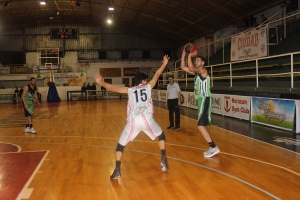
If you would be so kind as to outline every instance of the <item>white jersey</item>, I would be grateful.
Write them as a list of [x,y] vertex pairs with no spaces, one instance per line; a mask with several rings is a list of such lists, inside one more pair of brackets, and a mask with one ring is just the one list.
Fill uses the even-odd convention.
[[162,134],[162,130],[160,126],[154,121],[153,116],[153,108],[151,90],[152,90],[151,85],[148,84],[144,85],[140,84],[140,85],[128,89],[128,94],[127,117],[127,123],[119,139],[119,143],[124,146],[129,142],[134,140],[138,134],[142,131],[147,135],[153,140],[158,136]]
[[128,89],[128,96],[127,115],[127,121],[128,121],[133,118],[143,114],[144,115],[152,115],[153,113],[153,108],[151,90],[152,90],[151,85],[148,84],[144,85],[141,84],[139,85]]

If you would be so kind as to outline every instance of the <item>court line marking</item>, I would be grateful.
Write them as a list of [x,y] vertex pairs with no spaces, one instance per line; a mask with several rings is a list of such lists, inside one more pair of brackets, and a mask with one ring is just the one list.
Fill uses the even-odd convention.
[[17,152],[0,152],[1,153],[16,153],[21,151],[21,147],[15,144],[11,143],[4,142],[0,142],[1,143],[5,144],[9,144],[17,147],[18,148]]
[[[199,164],[189,161],[177,158],[166,156],[169,159],[175,160],[181,162],[182,162],[193,165],[212,171],[226,176],[240,182],[245,184],[261,192],[266,194],[275,199],[280,200],[280,198],[263,189],[248,182],[229,174],[216,169],[215,169]],[[75,144],[57,143],[33,143],[15,142],[18,143],[27,144],[52,145],[61,145],[74,146],[78,146],[93,147],[100,148],[115,149],[115,147],[104,146],[96,145],[91,145]],[[145,154],[156,156],[158,156],[160,157],[161,155],[153,153],[135,150],[130,149],[126,149],[126,151],[128,151]]]
[[[300,173],[298,173],[292,170],[282,166],[268,162],[267,162],[249,157],[239,155],[235,154],[232,154],[221,151],[220,154],[223,154],[236,157],[261,163],[275,167],[279,168],[294,174],[298,176],[300,176]],[[37,136],[40,137],[45,137],[43,138],[51,137],[55,137],[68,138],[66,137],[73,138],[80,138],[92,139],[96,139],[115,140],[119,140],[119,138],[111,138],[97,137],[93,137],[75,136]],[[191,146],[183,145],[171,143],[167,143],[166,141],[166,145],[182,147],[186,148],[202,150],[206,150],[207,149]],[[134,141],[138,142],[151,143],[156,144],[157,142],[152,141],[134,140]],[[26,137],[24,136],[5,136],[8,137]],[[39,143],[29,143],[32,144],[41,144]],[[66,144],[64,143],[58,143],[61,144]],[[19,143],[21,142],[16,142]]]
[[[23,192],[25,196],[26,194],[26,190],[31,189],[33,190],[33,188],[28,188],[32,181],[35,176],[39,170],[41,166],[44,162],[45,159],[50,151],[48,150],[46,150],[46,152],[36,168],[27,182],[24,186],[22,190],[20,192],[17,198],[15,199],[19,200],[23,199]],[[33,152],[43,152],[41,151],[30,151]],[[20,152],[22,153],[26,153],[27,151],[25,152]]]
[[[270,145],[274,147],[275,147],[291,152],[298,154],[300,154],[300,153],[284,148],[273,144],[269,143],[259,140],[258,139],[243,135],[243,134],[228,130],[229,129],[222,128],[216,125],[210,125],[207,127],[212,126],[213,126],[220,129],[225,130],[229,132],[233,133],[240,136],[245,137],[249,139],[249,138],[263,143],[266,144]],[[197,121],[197,120],[187,116],[183,115],[181,115],[181,116]],[[159,107],[157,106],[154,107],[164,110],[166,113],[167,111],[168,110]],[[213,113],[211,114],[215,114],[217,115],[219,114]],[[228,116],[224,116],[222,117],[226,117]],[[233,119],[237,119],[239,118],[235,118]],[[190,109],[192,108],[187,108]],[[222,116],[221,114],[220,116]]]

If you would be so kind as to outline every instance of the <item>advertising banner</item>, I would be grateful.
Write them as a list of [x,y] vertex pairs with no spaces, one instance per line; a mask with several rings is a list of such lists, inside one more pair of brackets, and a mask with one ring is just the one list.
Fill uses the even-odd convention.
[[[167,102],[166,101],[166,90],[161,90],[153,89],[152,92],[152,100],[159,101]],[[181,106],[186,107],[187,107],[187,101],[189,92],[181,92],[181,96],[180,100],[181,102]]]
[[84,82],[85,84],[86,82],[86,78],[67,78],[68,85],[71,86],[82,86]]
[[250,119],[250,115],[251,97],[245,96],[230,95],[218,94],[213,94],[212,97],[212,113],[221,114],[221,115],[233,117],[241,119],[248,120]]
[[194,96],[194,92],[188,92],[187,97],[186,103],[188,108],[191,108],[198,109],[198,102],[195,98]]
[[152,89],[152,100],[159,101],[159,90],[156,89]]
[[126,76],[134,76],[139,72],[139,68],[123,68],[123,75]]
[[181,92],[181,96],[180,100],[182,108],[183,107],[187,107],[187,101],[189,92]]
[[250,59],[266,56],[268,55],[267,49],[267,28],[266,26],[258,29],[255,29],[232,36],[231,41],[231,61]]
[[279,99],[268,98],[252,97],[252,102],[251,107],[252,105],[251,114],[251,122],[253,122],[270,126],[283,129],[289,130],[293,130],[294,121],[295,113],[295,101],[293,100]]
[[10,69],[10,74],[28,74],[32,73],[32,70],[30,68],[26,67],[11,66]]
[[166,94],[167,94],[166,90],[159,90],[159,101],[166,102]]

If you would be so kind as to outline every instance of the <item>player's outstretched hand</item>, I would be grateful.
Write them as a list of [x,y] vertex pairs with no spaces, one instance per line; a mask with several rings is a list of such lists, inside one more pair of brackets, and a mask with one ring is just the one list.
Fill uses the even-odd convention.
[[167,65],[168,61],[170,57],[167,55],[166,54],[163,58],[163,64]]
[[100,73],[96,73],[94,76],[96,82],[100,85],[101,85],[102,79],[102,75]]

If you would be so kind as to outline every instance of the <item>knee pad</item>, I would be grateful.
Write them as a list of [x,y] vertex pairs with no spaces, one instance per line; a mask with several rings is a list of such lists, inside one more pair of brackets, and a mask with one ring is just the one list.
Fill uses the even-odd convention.
[[123,149],[126,147],[118,143],[116,150],[117,151],[123,152]]
[[162,134],[158,136],[158,140],[160,141],[161,140],[165,140],[165,136],[163,131]]

